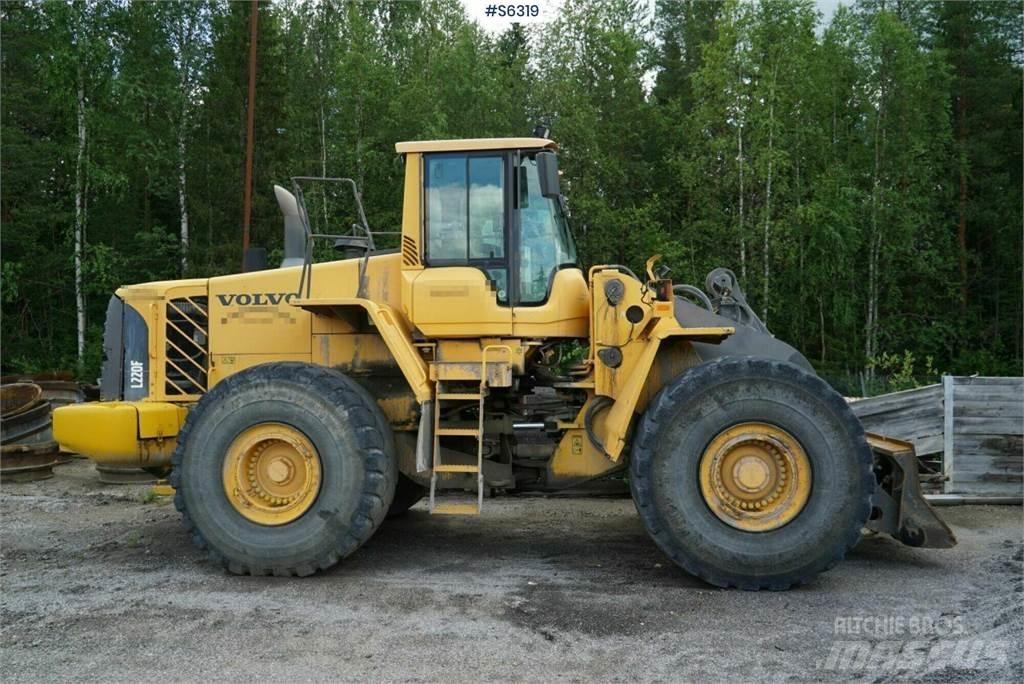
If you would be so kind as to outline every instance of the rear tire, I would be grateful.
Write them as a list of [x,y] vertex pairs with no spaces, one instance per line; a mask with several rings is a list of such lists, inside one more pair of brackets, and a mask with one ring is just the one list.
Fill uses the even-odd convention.
[[[336,370],[307,364],[289,362],[264,364],[240,372],[218,383],[189,413],[172,460],[171,484],[176,488],[175,503],[196,546],[207,551],[211,559],[235,574],[304,576],[332,566],[362,545],[382,523],[394,495],[397,471],[393,440],[378,407],[354,382]],[[265,426],[275,426],[295,432],[301,444],[310,445],[318,458],[294,519],[283,518],[258,523],[238,492],[229,497],[230,456],[240,439]],[[281,500],[267,504],[270,517]],[[263,451],[257,450],[252,458],[261,458]]]
[[[751,590],[764,589],[780,590],[804,583],[836,564],[857,541],[869,514],[873,489],[872,456],[859,421],[842,398],[820,378],[782,361],[730,356],[685,371],[661,390],[641,420],[631,455],[631,490],[643,524],[660,548],[681,567],[713,585]],[[755,530],[746,511],[735,511],[731,520],[707,493],[707,481],[702,487],[702,467],[720,445],[748,425],[767,426],[791,441],[803,467],[805,490],[792,485],[793,506],[780,508],[777,521],[754,521],[764,528]],[[756,460],[735,482],[760,481],[764,468]],[[782,469],[780,481],[797,480],[798,469]],[[743,505],[755,509],[770,498]],[[740,473],[740,463],[729,472]]]

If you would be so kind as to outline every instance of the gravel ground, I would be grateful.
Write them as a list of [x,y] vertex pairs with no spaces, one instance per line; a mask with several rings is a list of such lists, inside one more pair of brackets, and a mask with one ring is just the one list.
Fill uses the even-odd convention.
[[[940,510],[961,542],[951,551],[913,550],[884,537],[866,537],[845,562],[803,589],[779,593],[749,593],[711,588],[670,564],[647,537],[629,500],[616,498],[504,498],[487,501],[483,518],[430,517],[421,506],[383,526],[362,550],[333,570],[305,579],[231,577],[207,562],[189,542],[168,499],[147,497],[148,486],[101,486],[88,462],[59,466],[55,479],[32,484],[4,485],[0,494],[2,561],[0,568],[0,677],[7,682],[62,681],[244,681],[257,677],[285,681],[611,681],[892,679],[1024,681],[1024,609],[1022,589],[1022,508],[974,505]],[[872,633],[851,634],[860,623]]]

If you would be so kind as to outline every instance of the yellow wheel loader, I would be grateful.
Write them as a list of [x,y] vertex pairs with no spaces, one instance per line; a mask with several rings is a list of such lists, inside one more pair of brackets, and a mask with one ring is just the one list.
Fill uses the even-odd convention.
[[[332,566],[364,543],[385,520],[427,497],[431,514],[479,515],[488,493],[559,490],[613,475],[628,480],[639,515],[657,545],[682,568],[717,586],[779,589],[806,582],[842,558],[867,526],[916,546],[948,547],[956,541],[921,496],[911,445],[865,433],[846,403],[795,349],[771,336],[748,305],[731,271],[713,270],[704,289],[672,283],[654,258],[641,275],[620,264],[580,267],[560,186],[555,143],[543,137],[403,142],[395,147],[406,165],[401,230],[373,231],[367,223],[356,184],[348,179],[293,179],[292,191],[275,186],[285,225],[285,258],[282,267],[211,278],[149,283],[119,288],[107,311],[100,402],[57,409],[53,428],[61,444],[100,463],[169,471],[186,529],[211,558],[236,574],[307,575]],[[333,233],[312,220],[302,189],[315,180],[345,189],[357,208],[354,228]],[[344,258],[314,263],[326,239],[344,251]],[[390,231],[396,247],[381,248]]]

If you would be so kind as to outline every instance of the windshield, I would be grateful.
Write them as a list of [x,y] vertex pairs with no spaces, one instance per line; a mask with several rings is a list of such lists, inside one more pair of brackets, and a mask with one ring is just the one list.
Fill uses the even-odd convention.
[[519,199],[520,219],[520,304],[540,303],[546,299],[552,274],[559,266],[577,264],[576,248],[559,200],[544,197],[541,193],[536,161],[534,157],[523,157],[520,167]]

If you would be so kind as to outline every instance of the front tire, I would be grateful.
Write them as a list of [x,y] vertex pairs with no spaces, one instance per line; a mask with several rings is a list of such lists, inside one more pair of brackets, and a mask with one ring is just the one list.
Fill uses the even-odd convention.
[[631,490],[643,524],[660,548],[685,570],[716,586],[779,590],[806,583],[838,562],[857,541],[869,514],[873,488],[872,457],[860,423],[843,399],[820,378],[783,361],[731,356],[687,370],[663,388],[642,418],[631,454]]
[[331,567],[366,541],[381,524],[394,496],[397,468],[393,440],[376,404],[351,380],[338,371],[308,364],[288,362],[259,365],[230,376],[205,395],[190,413],[181,432],[173,459],[172,485],[176,488],[175,504],[196,545],[208,552],[210,558],[235,574],[303,576]]

